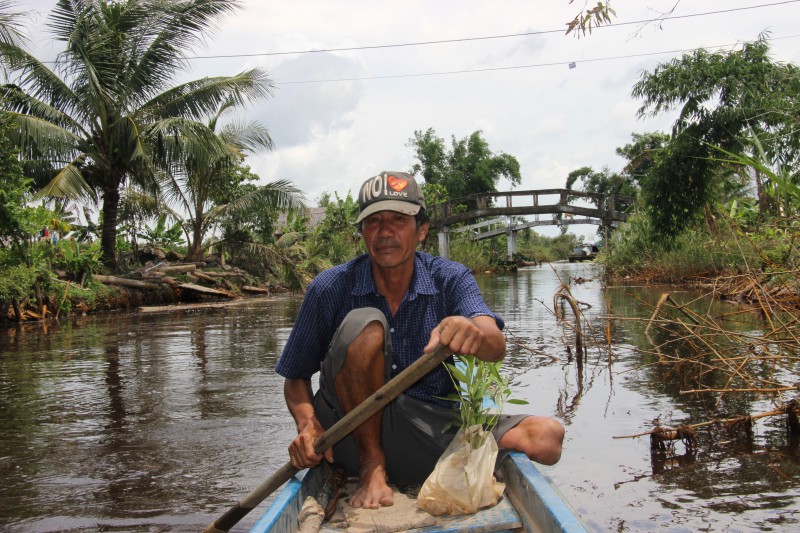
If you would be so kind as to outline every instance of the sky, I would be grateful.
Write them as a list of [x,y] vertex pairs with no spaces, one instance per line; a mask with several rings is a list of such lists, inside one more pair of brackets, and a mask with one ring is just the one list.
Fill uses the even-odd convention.
[[[644,72],[700,47],[711,51],[732,50],[768,31],[774,61],[800,64],[800,1],[746,0],[617,0],[610,3],[617,12],[610,27],[601,27],[580,38],[563,35],[567,24],[585,4],[579,0],[505,0],[501,2],[470,0],[410,0],[400,3],[354,0],[304,0],[282,1],[246,0],[235,14],[225,17],[203,46],[191,51],[190,69],[176,74],[176,83],[207,76],[232,75],[252,67],[265,68],[275,85],[273,98],[251,105],[238,114],[239,119],[256,120],[269,127],[276,149],[249,157],[246,162],[264,183],[280,179],[291,180],[314,206],[323,192],[355,195],[362,181],[384,170],[408,171],[416,161],[408,140],[431,127],[439,137],[463,139],[479,129],[493,152],[510,154],[520,162],[522,180],[517,190],[563,187],[569,172],[584,166],[620,170],[624,163],[614,150],[630,142],[632,133],[669,130],[675,115],[637,118],[640,102],[631,97],[631,89]],[[55,0],[26,0],[23,4],[35,14],[30,32],[37,58],[53,57],[59,49],[47,36],[46,21]],[[508,190],[509,183],[501,182],[498,190]]]

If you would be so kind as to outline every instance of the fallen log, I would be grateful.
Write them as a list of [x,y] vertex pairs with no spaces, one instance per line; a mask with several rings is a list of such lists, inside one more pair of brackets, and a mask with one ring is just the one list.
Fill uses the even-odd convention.
[[213,277],[239,277],[243,275],[242,273],[234,272],[206,272],[207,275]]
[[136,280],[125,278],[96,274],[92,277],[98,281],[105,284],[124,286],[133,288],[155,290],[161,287],[157,284]]
[[235,296],[233,294],[223,291],[189,283],[183,283],[178,285],[179,288],[187,290],[190,290],[204,294],[227,297],[228,298],[232,298]]
[[182,264],[180,265],[167,265],[161,266],[158,270],[165,273],[173,273],[194,272],[198,267],[194,264]]
[[243,291],[254,293],[269,294],[269,289],[251,286],[245,285],[241,287]]
[[209,282],[216,283],[216,279],[201,271],[195,271],[191,274],[198,278]]
[[243,298],[229,301],[209,302],[199,303],[156,306],[144,306],[137,308],[137,311],[143,313],[166,313],[178,311],[202,309],[209,309],[230,307],[233,306],[247,304],[253,301],[253,299],[247,299]]

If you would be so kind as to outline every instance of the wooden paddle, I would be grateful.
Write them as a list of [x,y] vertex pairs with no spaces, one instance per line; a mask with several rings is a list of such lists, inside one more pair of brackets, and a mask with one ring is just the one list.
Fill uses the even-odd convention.
[[[439,344],[434,350],[422,356],[365,400],[326,431],[314,444],[315,453],[321,454],[346,436],[389,403],[407,388],[441,364],[451,354]],[[241,500],[205,529],[203,533],[216,533],[227,532],[274,491],[285,483],[298,471],[288,462],[269,478]]]

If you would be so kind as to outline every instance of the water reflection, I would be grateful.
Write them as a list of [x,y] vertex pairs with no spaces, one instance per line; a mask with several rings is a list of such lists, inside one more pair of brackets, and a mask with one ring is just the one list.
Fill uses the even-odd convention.
[[[0,472],[5,482],[0,490],[0,521],[8,531],[198,531],[285,463],[294,425],[283,404],[282,381],[272,370],[299,308],[300,297],[287,297],[198,313],[128,314],[88,317],[43,330],[40,325],[0,333]],[[683,349],[674,334],[657,328],[645,333],[644,319],[649,317],[664,288],[604,287],[589,265],[567,264],[522,269],[516,274],[477,277],[488,303],[506,319],[509,351],[504,368],[511,376],[513,396],[529,401],[529,406],[508,405],[508,412],[533,412],[557,417],[568,426],[563,461],[545,469],[593,530],[796,529],[800,499],[798,441],[786,431],[784,419],[758,420],[751,441],[717,431],[698,431],[698,446],[689,449],[679,442],[670,450],[652,451],[647,437],[614,439],[651,430],[656,419],[665,424],[701,422],[715,402],[714,396],[680,394],[688,387],[715,385],[720,378],[711,372],[697,380],[679,366],[665,369],[647,335],[665,353],[674,354]],[[575,352],[575,329],[555,319],[553,295],[565,283],[581,308],[584,341],[582,353]],[[721,402],[721,412],[737,415],[771,408],[763,397],[730,395]],[[758,328],[756,324],[735,315],[742,328]],[[243,530],[257,518],[254,512],[236,529]],[[682,305],[695,295],[672,293]],[[712,311],[717,316],[733,316],[729,307]]]

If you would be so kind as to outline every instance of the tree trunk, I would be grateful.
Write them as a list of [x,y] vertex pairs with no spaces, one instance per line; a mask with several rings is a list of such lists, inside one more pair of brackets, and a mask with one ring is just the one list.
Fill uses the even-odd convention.
[[16,322],[22,322],[22,316],[21,307],[19,302],[17,298],[13,298],[12,301],[12,305],[14,312],[14,317]]
[[191,262],[201,261],[203,255],[202,251],[203,231],[203,219],[198,213],[192,222],[192,241],[190,244],[186,261]]
[[764,185],[761,178],[761,173],[756,170],[755,173],[755,180],[758,202],[758,210],[759,214],[763,217],[767,214],[767,205],[766,192],[764,189]]
[[111,178],[112,183],[105,185],[103,196],[101,243],[102,257],[102,261],[112,272],[117,270],[116,252],[117,223],[119,202],[120,198],[117,179]]

